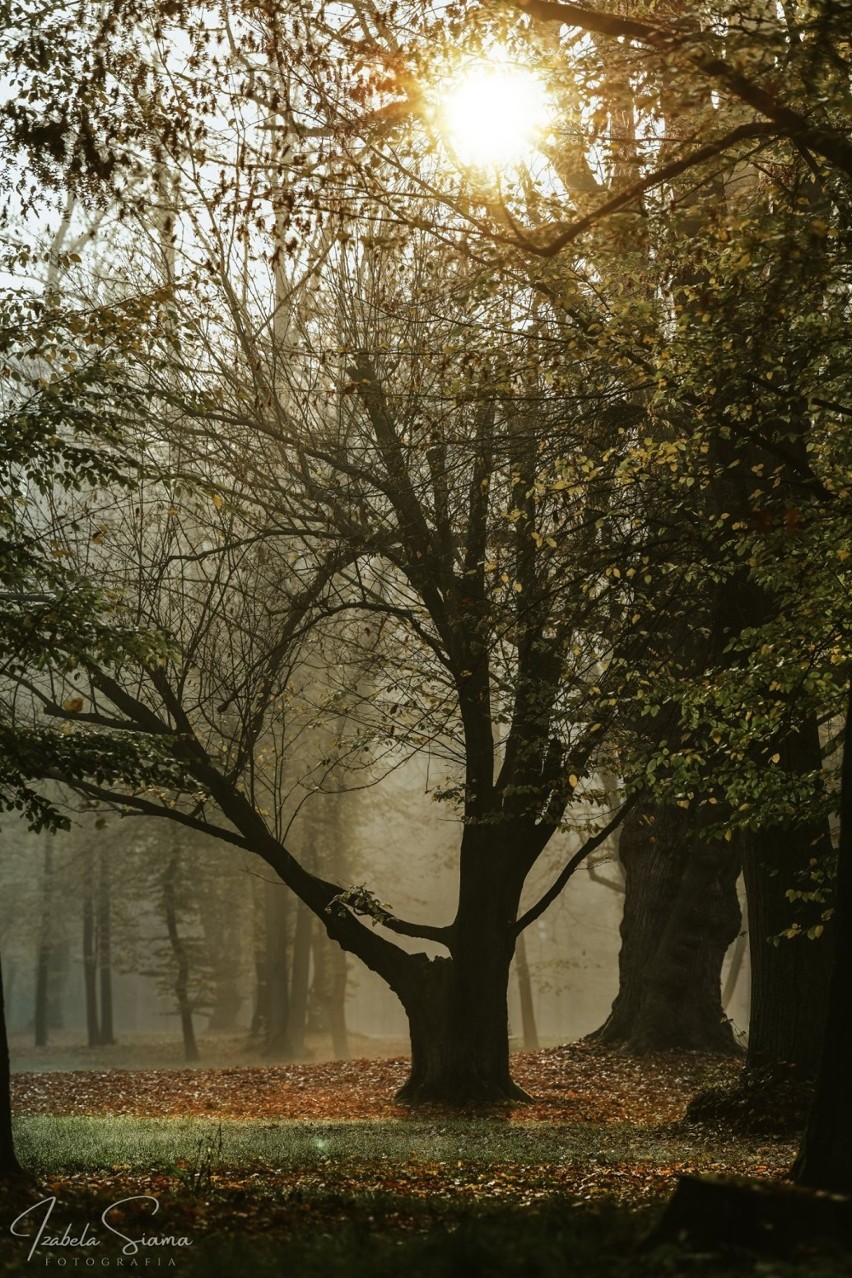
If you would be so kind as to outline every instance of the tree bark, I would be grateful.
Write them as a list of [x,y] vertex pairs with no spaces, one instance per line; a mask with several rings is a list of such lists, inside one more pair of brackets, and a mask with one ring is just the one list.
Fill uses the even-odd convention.
[[507,994],[510,966],[515,946],[515,925],[523,877],[511,871],[508,848],[490,825],[465,826],[460,857],[459,905],[453,929],[449,958],[429,959],[419,954],[415,977],[400,994],[411,1026],[412,1072],[398,1098],[415,1102],[434,1101],[464,1105],[503,1100],[530,1100],[526,1093],[513,1082],[510,1074]]
[[[745,841],[743,864],[746,886],[752,973],[752,995],[747,1070],[764,1072],[792,1068],[805,1078],[814,1078],[819,1064],[831,972],[831,923],[822,937],[813,941],[802,935],[793,939],[778,937],[791,926],[795,912],[786,894],[806,873],[812,858],[830,855],[831,841],[827,823],[821,828],[770,829],[749,835]],[[817,769],[822,765],[817,725],[813,719],[779,747],[784,768]]]
[[731,1054],[739,1050],[731,1026],[723,1011],[720,991],[722,962],[728,948],[739,932],[741,916],[736,886],[739,869],[737,853],[726,843],[703,843],[697,836],[689,812],[674,807],[646,808],[632,811],[621,830],[620,854],[625,876],[625,896],[619,962],[619,990],[606,1023],[590,1038],[638,1054],[666,1050],[695,1050]]
[[841,784],[841,809],[838,866],[835,900],[834,936],[834,962],[815,1097],[794,1172],[795,1179],[802,1185],[852,1195],[852,1009],[852,844],[852,681],[850,677],[845,727],[845,738]]
[[10,1087],[11,1077],[2,975],[2,965],[0,965],[0,1179],[9,1179],[22,1175],[22,1169],[16,1155],[12,1130],[12,1117]]

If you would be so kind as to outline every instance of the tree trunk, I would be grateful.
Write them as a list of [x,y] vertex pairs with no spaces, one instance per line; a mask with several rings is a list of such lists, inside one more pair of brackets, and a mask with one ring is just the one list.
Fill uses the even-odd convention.
[[428,959],[425,955],[415,956],[422,962],[414,988],[403,1000],[410,1026],[412,1061],[410,1077],[398,1094],[399,1099],[415,1102],[438,1102],[461,1105],[510,1100],[529,1100],[528,1095],[515,1085],[510,1075],[507,997],[509,961],[505,954],[496,959],[483,952],[477,965],[451,958]]
[[289,969],[287,949],[288,937],[289,892],[283,884],[270,880],[265,884],[264,899],[265,947],[264,976],[266,1017],[264,1035],[264,1053],[284,1059],[291,1059],[293,1054],[289,1034]]
[[[813,858],[830,855],[831,841],[827,823],[820,829],[808,827],[759,831],[746,837],[743,864],[746,886],[752,972],[752,995],[747,1070],[764,1072],[792,1068],[803,1077],[814,1077],[819,1064],[831,971],[831,924],[823,937],[813,941],[802,935],[793,939],[779,938],[792,924],[795,910],[785,893],[799,885]],[[779,747],[784,767],[806,771],[822,766],[817,726],[813,719]],[[819,921],[824,906],[817,906],[813,921]]]
[[112,949],[111,934],[111,909],[109,867],[109,860],[102,850],[98,858],[97,956],[100,982],[100,1044],[105,1045],[114,1045],[116,1041],[114,1035],[111,954]]
[[739,870],[738,856],[727,843],[703,843],[697,838],[689,812],[673,807],[636,809],[627,818],[621,833],[620,854],[625,876],[625,896],[619,962],[619,990],[606,1023],[590,1038],[639,1054],[664,1050],[696,1050],[729,1054],[738,1050],[733,1031],[723,1012],[720,989],[722,964],[726,951],[739,932],[741,917],[736,885]]
[[48,834],[44,849],[43,870],[43,890],[42,911],[36,969],[34,1020],[35,1046],[46,1046],[48,1041],[49,1011],[49,987],[51,963],[51,937],[54,924],[51,915],[51,894],[53,862],[52,834]]
[[348,962],[346,953],[337,947],[332,947],[328,968],[327,1003],[327,1013],[333,1056],[340,1061],[350,1058],[346,1014],[346,997],[348,977]]
[[331,1048],[335,1059],[349,1059],[348,1033],[346,1019],[346,989],[348,977],[348,967],[346,954],[339,946],[330,942],[325,934],[315,931],[312,948],[314,969],[311,996],[315,1027],[320,1032],[327,1032],[331,1038]]
[[539,1046],[532,990],[524,933],[520,933],[517,939],[515,954],[516,972],[518,982],[524,1050],[537,1051]]
[[795,1178],[801,1185],[852,1195],[852,1010],[852,682],[850,678],[841,784],[841,813],[834,927],[834,964],[815,1097],[794,1172]]
[[290,1012],[290,1040],[294,1057],[299,1058],[305,1055],[305,1040],[311,955],[312,915],[303,903],[299,902],[296,909],[296,920],[294,932],[291,969]]
[[17,1158],[13,1140],[10,1086],[10,1064],[5,1012],[5,1003],[2,978],[2,967],[0,964],[0,1179],[10,1179],[23,1173]]
[[94,887],[91,875],[92,865],[89,857],[85,870],[85,879],[83,891],[83,966],[88,1047],[94,1047],[100,1043],[101,1037],[97,999],[97,962]]
[[174,848],[164,877],[163,888],[163,904],[166,929],[176,967],[174,989],[181,1023],[185,1060],[192,1062],[198,1060],[199,1056],[193,1021],[193,1009],[190,997],[190,968],[188,954],[179,932],[177,906],[175,898],[175,879],[178,869],[178,849]]
[[465,1105],[491,1101],[530,1099],[513,1081],[510,1074],[507,994],[510,968],[515,946],[515,925],[522,881],[511,869],[509,850],[491,825],[465,827],[460,858],[459,905],[453,929],[450,958],[430,959],[420,955],[416,978],[400,993],[410,1025],[412,1056],[411,1076],[399,1093],[400,1099]]

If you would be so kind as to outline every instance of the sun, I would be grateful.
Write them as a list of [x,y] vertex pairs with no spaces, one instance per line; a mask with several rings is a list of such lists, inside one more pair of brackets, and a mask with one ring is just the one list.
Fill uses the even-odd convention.
[[439,112],[443,131],[457,159],[469,166],[500,168],[516,163],[534,148],[536,142],[547,129],[550,115],[550,105],[544,84],[533,71],[513,64],[489,62],[468,66],[449,86],[441,101]]

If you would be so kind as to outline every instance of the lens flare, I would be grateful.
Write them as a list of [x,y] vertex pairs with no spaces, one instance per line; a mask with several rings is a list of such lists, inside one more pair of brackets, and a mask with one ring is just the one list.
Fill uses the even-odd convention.
[[465,165],[500,168],[516,162],[533,149],[538,139],[547,128],[550,113],[547,93],[542,82],[532,71],[512,65],[482,64],[468,67],[447,90],[440,107],[444,133],[457,158]]

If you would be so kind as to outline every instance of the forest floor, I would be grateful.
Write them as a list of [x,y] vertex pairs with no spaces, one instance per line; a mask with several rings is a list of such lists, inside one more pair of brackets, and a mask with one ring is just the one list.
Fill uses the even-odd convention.
[[[186,1276],[278,1273],[300,1278],[344,1273],[381,1278],[407,1270],[406,1278],[598,1276],[748,1273],[763,1278],[848,1274],[848,1260],[810,1251],[800,1258],[709,1255],[688,1245],[643,1251],[640,1241],[681,1174],[723,1173],[782,1182],[795,1153],[797,1133],[781,1120],[734,1133],[720,1121],[686,1122],[686,1105],[699,1090],[733,1085],[740,1064],[696,1054],[661,1055],[635,1060],[581,1043],[514,1056],[514,1076],[536,1100],[468,1114],[436,1107],[411,1109],[392,1099],[408,1071],[405,1058],[195,1069],[101,1070],[15,1074],[12,1094],[20,1155],[39,1185],[22,1188],[5,1208],[0,1273],[27,1274],[32,1267],[169,1268]],[[186,1236],[193,1244],[182,1248],[158,1241],[122,1255],[122,1248],[142,1237]],[[79,1236],[84,1222],[101,1235],[91,1249],[44,1239]],[[40,1223],[52,1197],[57,1199],[39,1248],[27,1259]]]

